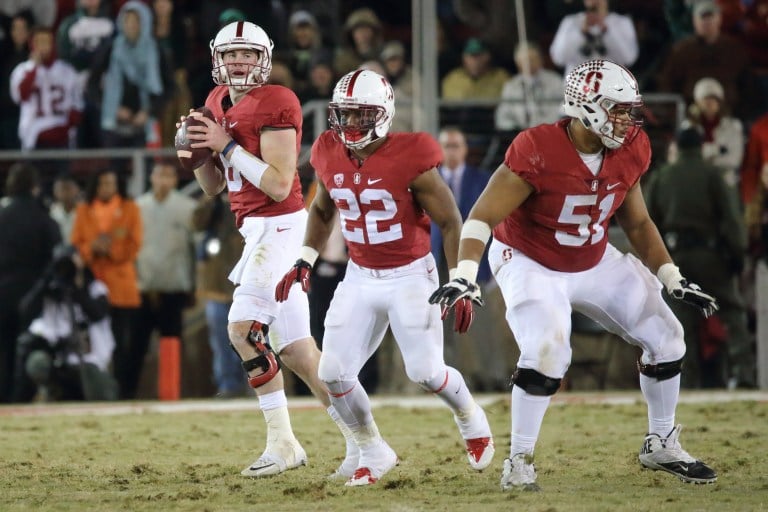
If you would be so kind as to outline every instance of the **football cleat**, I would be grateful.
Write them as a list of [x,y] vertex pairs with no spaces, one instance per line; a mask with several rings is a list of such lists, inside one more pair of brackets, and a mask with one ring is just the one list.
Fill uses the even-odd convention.
[[461,436],[465,441],[468,461],[471,467],[476,470],[482,470],[488,467],[492,460],[495,450],[490,428],[485,412],[477,403],[474,410],[468,417],[462,418],[454,415],[454,419],[459,429]]
[[489,466],[495,453],[495,449],[493,439],[490,437],[484,437],[480,438],[468,439],[464,442],[466,442],[467,457],[470,465],[474,470],[481,471]]
[[360,465],[355,471],[351,478],[344,484],[347,486],[362,486],[375,484],[385,474],[397,465],[399,461],[396,454],[383,439],[373,446],[365,448],[361,448]]
[[276,446],[268,447],[260,457],[248,467],[241,471],[241,475],[254,478],[277,475],[285,471],[306,465],[308,461],[306,453],[297,440],[292,443],[288,442],[281,443]]
[[328,478],[333,480],[338,479],[342,479],[346,480],[352,477],[355,473],[356,469],[359,465],[360,453],[359,448],[355,445],[351,444],[347,446],[347,454],[341,464]]
[[509,458],[504,460],[502,476],[500,484],[503,491],[511,490],[530,491],[539,491],[540,489],[536,481],[537,476],[533,462],[533,455],[519,453]]
[[678,441],[682,426],[678,424],[664,439],[657,434],[653,433],[646,435],[644,442],[639,454],[639,460],[644,467],[655,470],[661,470],[673,474],[685,482],[698,484],[713,483],[718,479],[715,471],[703,462],[694,458],[683,449]]

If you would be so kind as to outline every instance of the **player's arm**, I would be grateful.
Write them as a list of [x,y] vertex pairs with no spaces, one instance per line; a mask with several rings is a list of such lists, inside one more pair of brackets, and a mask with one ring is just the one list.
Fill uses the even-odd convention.
[[672,263],[672,259],[655,224],[652,220],[643,197],[639,183],[637,183],[629,191],[623,203],[617,210],[615,216],[620,226],[624,231],[632,246],[643,263],[652,271],[656,273],[660,267],[666,263]]
[[204,193],[209,196],[215,196],[226,188],[226,180],[222,171],[219,170],[215,165],[213,158],[211,158],[206,160],[204,164],[193,171],[196,179]]
[[[307,227],[303,246],[312,248],[319,253],[323,250],[332,231],[336,210],[336,206],[322,182],[318,179],[316,193],[308,211]],[[310,263],[314,264],[314,260]]]
[[515,210],[533,193],[534,187],[510,170],[504,163],[497,168],[483,192],[476,202],[462,228],[459,245],[457,270],[452,281],[438,289],[429,299],[430,303],[438,303],[451,306],[465,296],[482,305],[479,290],[476,284],[477,271],[492,229]]
[[477,200],[464,224],[460,241],[458,255],[459,265],[462,261],[473,262],[474,272],[468,275],[464,273],[460,277],[464,277],[472,282],[476,279],[477,265],[482,257],[493,228],[513,212],[530,196],[534,189],[531,185],[509,169],[505,164],[501,164],[493,174],[488,184]]
[[260,149],[261,157],[251,154],[227,133],[222,126],[204,116],[198,118],[206,124],[188,127],[188,138],[198,142],[191,143],[192,148],[208,148],[215,152],[223,154],[238,173],[277,202],[283,201],[290,193],[296,171],[298,156],[296,144],[296,131],[293,127],[285,128],[275,128],[265,127],[260,134]]
[[433,168],[421,174],[410,184],[416,200],[419,204],[440,229],[443,240],[443,247],[448,267],[453,271],[456,267],[460,233],[462,223],[460,213],[449,187],[440,176],[436,168]]
[[321,251],[324,247],[332,230],[336,208],[335,204],[322,182],[318,181],[316,193],[308,212],[307,226],[305,235],[304,244],[300,252],[299,258],[276,286],[275,298],[279,303],[287,300],[292,286],[299,282],[304,292],[309,291],[309,278],[313,267]]
[[710,316],[719,308],[715,298],[703,292],[699,286],[690,282],[682,276],[678,268],[673,262],[671,257],[655,224],[650,217],[638,182],[629,191],[623,203],[617,210],[615,215],[619,224],[626,234],[629,241],[641,260],[651,271],[655,273],[672,297],[688,303],[700,310],[705,317]]

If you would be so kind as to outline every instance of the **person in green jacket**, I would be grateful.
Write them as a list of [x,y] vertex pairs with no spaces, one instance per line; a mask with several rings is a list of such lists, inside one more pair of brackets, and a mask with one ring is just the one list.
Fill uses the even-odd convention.
[[677,160],[664,166],[651,175],[646,190],[646,200],[651,217],[657,225],[673,258],[680,268],[682,273],[718,298],[720,310],[708,319],[701,318],[694,309],[680,307],[673,300],[668,303],[683,325],[687,349],[682,384],[686,387],[755,387],[754,340],[748,329],[746,311],[738,286],[738,278],[742,269],[747,246],[746,231],[736,187],[727,183],[722,169],[702,160],[702,137],[695,128],[680,130],[676,138],[678,153]]

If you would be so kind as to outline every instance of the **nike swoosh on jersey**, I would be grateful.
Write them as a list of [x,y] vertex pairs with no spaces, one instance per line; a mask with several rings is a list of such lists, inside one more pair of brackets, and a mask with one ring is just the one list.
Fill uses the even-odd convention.
[[292,229],[289,227],[277,227],[276,230],[277,232],[281,232]]
[[433,268],[427,269],[427,273],[430,274],[435,270],[434,266]]
[[609,191],[618,186],[622,184],[620,183],[613,183],[615,184],[608,185],[606,188],[606,190],[610,190]]
[[384,178],[372,179],[369,178],[367,182],[369,186],[370,185],[380,182]]

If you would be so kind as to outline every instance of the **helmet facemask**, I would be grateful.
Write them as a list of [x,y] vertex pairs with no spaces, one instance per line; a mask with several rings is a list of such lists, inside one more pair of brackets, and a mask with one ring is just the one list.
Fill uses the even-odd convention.
[[353,149],[361,149],[380,137],[376,130],[386,118],[386,112],[383,107],[374,105],[359,105],[331,103],[329,107],[329,123],[331,128],[346,146]]
[[[623,103],[616,103],[606,98],[598,102],[598,106],[604,110],[606,121],[596,130],[591,127],[587,128],[599,135],[603,144],[609,149],[615,149],[626,143],[631,143],[639,132],[639,128],[643,125],[643,101]],[[620,136],[617,132],[624,132]]]

